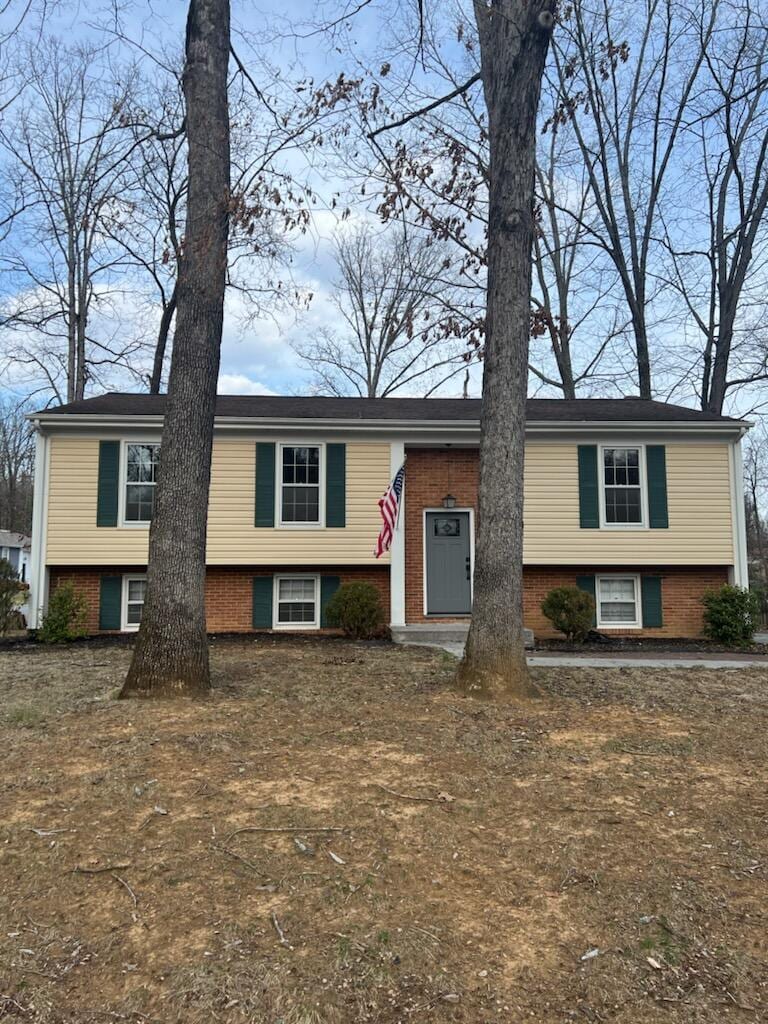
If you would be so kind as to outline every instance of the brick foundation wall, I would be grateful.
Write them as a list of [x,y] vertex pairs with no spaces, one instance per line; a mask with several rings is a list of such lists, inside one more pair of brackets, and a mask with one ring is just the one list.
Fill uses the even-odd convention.
[[728,570],[725,566],[705,567],[683,567],[583,566],[566,568],[526,566],[524,570],[524,611],[525,625],[532,629],[535,636],[542,638],[561,637],[541,612],[541,602],[550,590],[559,586],[575,586],[576,576],[598,574],[618,574],[653,575],[661,578],[663,627],[650,629],[608,629],[601,627],[600,631],[608,635],[617,635],[680,638],[698,637],[702,634],[703,616],[702,595],[707,591],[728,582]]
[[[525,624],[540,638],[559,636],[541,612],[541,602],[548,591],[557,586],[575,586],[576,576],[600,573],[626,573],[655,575],[662,577],[662,605],[664,626],[660,629],[642,629],[642,636],[675,637],[695,637],[701,635],[703,621],[701,599],[704,592],[728,582],[728,569],[724,566],[679,567],[675,566],[583,566],[524,566],[524,606]],[[472,508],[477,515],[477,499],[479,463],[477,449],[408,448],[405,511],[406,546],[405,563],[406,587],[406,622],[413,623],[432,621],[449,622],[450,617],[424,616],[423,565],[423,513],[425,508],[440,508],[444,496],[450,493],[456,498],[456,508]],[[625,635],[638,635],[640,630],[624,630]],[[621,634],[622,630],[601,630],[606,633]]]
[[[291,573],[304,572],[323,575],[339,575],[342,584],[361,581],[370,582],[379,588],[387,622],[389,615],[389,567],[385,566],[358,568],[346,566],[298,567],[213,567],[208,569],[206,577],[206,612],[208,631],[213,632],[252,632],[252,580],[254,576],[271,576],[277,573]],[[105,566],[101,567],[51,567],[50,572],[50,592],[63,583],[70,582],[84,595],[88,604],[87,626],[90,633],[98,633],[100,579],[102,575],[142,574],[147,570],[145,566]]]

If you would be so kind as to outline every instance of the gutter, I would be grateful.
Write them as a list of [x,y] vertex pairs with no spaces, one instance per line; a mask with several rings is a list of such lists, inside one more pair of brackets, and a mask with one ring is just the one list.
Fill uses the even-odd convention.
[[[231,430],[274,430],[297,433],[322,430],[339,430],[364,433],[389,434],[405,433],[437,436],[461,433],[480,437],[480,420],[375,420],[323,418],[286,418],[216,417],[214,430],[225,432]],[[740,438],[753,425],[746,421],[658,421],[654,420],[624,421],[540,421],[528,420],[526,424],[526,433],[543,435],[568,433],[609,434],[655,431],[660,432],[688,432]],[[48,428],[86,427],[120,429],[127,427],[162,429],[163,416],[70,414],[43,414],[33,414],[29,417],[37,429]]]

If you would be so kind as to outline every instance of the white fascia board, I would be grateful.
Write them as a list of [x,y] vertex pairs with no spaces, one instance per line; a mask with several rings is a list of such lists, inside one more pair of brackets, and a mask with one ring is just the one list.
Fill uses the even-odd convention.
[[[459,444],[475,444],[479,442],[480,426],[478,421],[375,420],[320,418],[280,418],[220,417],[215,420],[215,430],[220,433],[235,432],[288,435],[295,433],[336,433],[388,439],[399,438],[410,444],[428,443],[438,439]],[[526,436],[577,436],[657,434],[703,436],[734,439],[742,436],[751,425],[747,422],[646,421],[585,422],[571,421],[527,421]],[[46,431],[103,431],[107,429],[122,432],[146,429],[162,430],[162,416],[99,416],[83,414],[40,414],[30,417],[37,428]]]

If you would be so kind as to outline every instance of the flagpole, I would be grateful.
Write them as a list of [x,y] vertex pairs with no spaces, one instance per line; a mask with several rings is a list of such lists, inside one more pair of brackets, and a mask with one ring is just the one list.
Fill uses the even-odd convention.
[[399,531],[401,512],[404,500],[405,480],[405,468],[407,460],[407,456],[405,456],[400,470],[403,471],[403,483],[400,498],[398,502],[397,519],[395,526],[395,531]]

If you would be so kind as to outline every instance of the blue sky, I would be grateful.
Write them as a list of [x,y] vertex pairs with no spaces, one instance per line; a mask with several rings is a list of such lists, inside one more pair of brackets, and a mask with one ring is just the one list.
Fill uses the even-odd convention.
[[[227,295],[221,357],[220,391],[231,393],[299,393],[308,391],[310,375],[291,346],[319,328],[333,324],[336,313],[328,299],[335,273],[331,242],[339,223],[337,215],[324,207],[322,197],[330,195],[340,185],[327,170],[320,168],[303,174],[321,196],[320,206],[307,235],[291,237],[292,252],[289,266],[281,278],[304,294],[311,293],[313,297],[307,309],[275,309],[253,320],[238,293],[231,290]],[[355,60],[349,53],[365,49],[366,41],[374,39],[380,15],[375,6],[356,15],[351,29],[341,29],[336,45],[312,31],[324,19],[324,10],[339,12],[338,3],[320,5],[302,0],[290,8],[291,23],[287,22],[285,5],[277,1],[261,4],[233,0],[233,42],[246,61],[251,38],[258,37],[260,49],[281,69],[284,79],[291,82],[309,73],[318,83],[354,71]],[[165,48],[182,46],[188,0],[138,0],[122,5],[120,26],[130,43],[110,42],[116,56],[145,52],[146,63]],[[47,21],[45,31],[71,42],[106,38],[99,26],[110,25],[109,1],[59,5]],[[29,379],[12,368],[0,384],[18,393],[29,387]],[[135,388],[134,383],[116,373],[111,384],[115,387]],[[480,376],[478,367],[474,373],[473,391],[479,395]],[[461,382],[448,386],[446,393],[460,393]],[[132,311],[125,305],[123,316],[130,317]],[[355,216],[371,216],[362,209]]]

